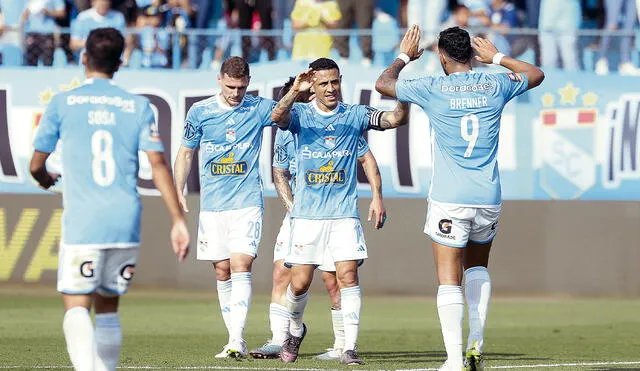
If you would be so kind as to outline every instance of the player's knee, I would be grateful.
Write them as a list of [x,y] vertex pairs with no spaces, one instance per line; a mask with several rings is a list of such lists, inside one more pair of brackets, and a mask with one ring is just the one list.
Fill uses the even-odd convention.
[[117,312],[118,308],[119,300],[119,296],[107,297],[100,295],[95,295],[94,304],[95,312],[96,314],[109,313]]
[[274,289],[283,287],[286,288],[290,281],[290,270],[282,265],[274,266],[273,277],[273,283]]
[[216,262],[213,263],[216,277],[216,280],[221,281],[226,281],[230,280],[231,276],[231,272],[229,262],[228,260],[224,261]]
[[307,292],[309,288],[311,283],[311,279],[302,278],[300,279],[292,279],[290,284],[289,285],[290,288],[293,295],[298,296],[303,294]]
[[357,269],[352,269],[342,272],[338,278],[339,286],[340,288],[344,288],[353,287],[358,285],[358,278]]

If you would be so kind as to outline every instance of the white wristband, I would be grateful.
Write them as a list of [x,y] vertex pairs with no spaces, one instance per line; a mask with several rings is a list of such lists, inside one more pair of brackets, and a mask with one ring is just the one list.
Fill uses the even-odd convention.
[[493,56],[492,63],[496,65],[500,65],[501,61],[505,56],[503,53],[498,52],[498,53]]
[[403,53],[401,53],[397,56],[397,60],[398,59],[402,60],[405,64],[408,64],[410,62],[410,58],[407,54]]

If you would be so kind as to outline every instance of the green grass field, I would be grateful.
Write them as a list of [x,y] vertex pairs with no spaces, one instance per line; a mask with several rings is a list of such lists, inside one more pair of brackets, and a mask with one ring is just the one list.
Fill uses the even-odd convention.
[[[496,299],[491,304],[485,346],[488,367],[500,369],[581,370],[640,370],[640,300]],[[255,369],[264,368],[276,370],[312,368],[318,370],[345,369],[336,363],[310,360],[311,356],[321,352],[332,344],[329,303],[325,295],[315,294],[308,305],[305,320],[309,327],[309,334],[302,347],[299,362],[287,367],[276,360],[217,360],[212,357],[226,343],[226,333],[219,312],[215,293],[196,293],[149,291],[135,288],[121,302],[121,315],[125,336],[121,365],[124,369]],[[428,299],[365,296],[363,303],[359,349],[367,365],[353,368],[371,370],[420,369],[435,369],[443,362],[444,355],[434,301]],[[62,312],[60,298],[51,289],[0,285],[0,369],[6,369],[69,368],[69,363],[61,331]],[[268,336],[268,297],[254,297],[245,336],[251,348],[261,345]]]

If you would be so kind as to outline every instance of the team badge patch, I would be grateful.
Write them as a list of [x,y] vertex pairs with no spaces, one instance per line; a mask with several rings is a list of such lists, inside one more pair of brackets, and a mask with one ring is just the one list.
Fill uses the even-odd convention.
[[236,141],[236,133],[235,129],[231,128],[228,128],[226,132],[226,141],[228,142],[232,142]]
[[323,139],[325,140],[324,142],[326,146],[330,148],[334,148],[336,144],[336,137],[334,136],[328,136]]

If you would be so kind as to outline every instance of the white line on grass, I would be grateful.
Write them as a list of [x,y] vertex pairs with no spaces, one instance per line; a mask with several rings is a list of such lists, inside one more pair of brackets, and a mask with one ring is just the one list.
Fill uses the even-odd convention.
[[[126,370],[269,370],[274,371],[278,370],[297,371],[343,371],[339,369],[315,368],[287,368],[279,367],[275,368],[232,366],[178,366],[174,367],[160,366],[122,366],[117,369]],[[640,365],[640,361],[631,361],[627,362],[587,362],[547,364],[523,365],[514,365],[486,366],[485,369],[518,369],[541,368],[578,367],[607,366],[619,366]],[[71,369],[71,366],[0,366],[0,369]],[[399,369],[395,371],[436,371],[438,368],[415,368],[413,369]],[[360,370],[363,371],[388,371],[386,370]]]

